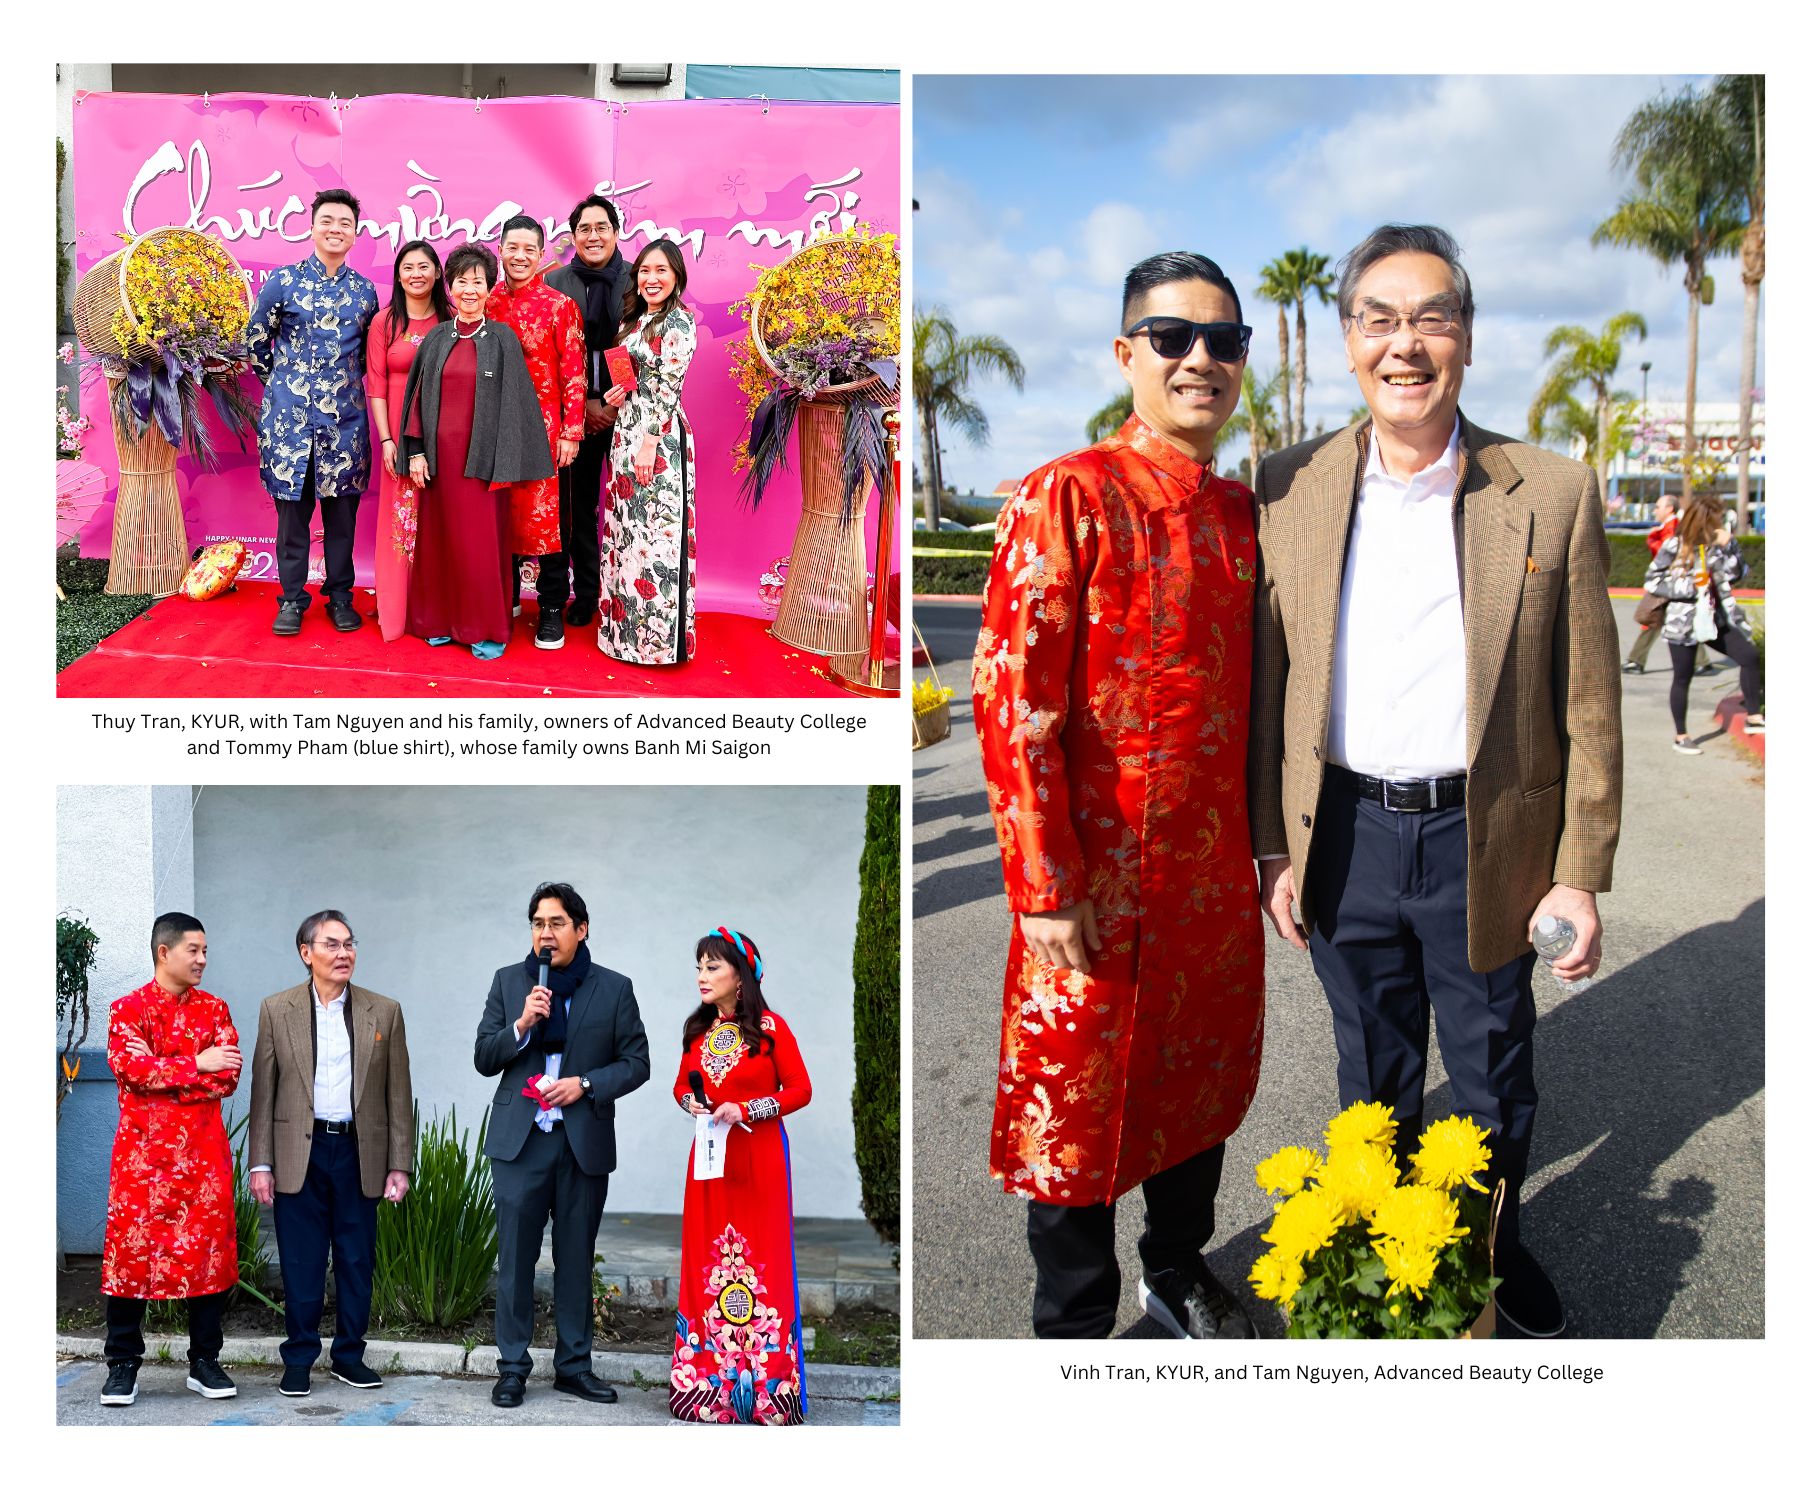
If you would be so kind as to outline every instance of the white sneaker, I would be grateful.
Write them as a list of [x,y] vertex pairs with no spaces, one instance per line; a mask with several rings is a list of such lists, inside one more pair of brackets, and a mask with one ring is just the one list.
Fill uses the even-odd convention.
[[1676,753],[1688,755],[1700,755],[1704,753],[1703,749],[1689,737],[1683,736],[1675,739],[1672,747]]
[[1765,723],[1763,714],[1748,715],[1743,726],[1745,734],[1756,735],[1765,734]]

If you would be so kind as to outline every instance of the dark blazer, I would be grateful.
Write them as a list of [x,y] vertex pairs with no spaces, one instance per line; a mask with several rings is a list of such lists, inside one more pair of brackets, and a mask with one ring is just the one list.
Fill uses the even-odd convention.
[[[473,336],[479,372],[465,477],[490,484],[510,484],[548,478],[556,472],[541,411],[518,336],[509,328],[489,320]],[[437,435],[443,369],[458,339],[453,319],[435,326],[419,344],[408,377],[398,429],[406,462],[423,453],[435,478],[437,471]],[[422,437],[409,435],[416,414]]]
[[[315,1043],[310,982],[304,982],[262,1001],[253,1060],[248,1153],[250,1166],[273,1165],[276,1192],[297,1193],[303,1188],[310,1160],[314,1117]],[[353,984],[345,992],[352,1059],[352,1115],[356,1130],[360,1182],[364,1197],[380,1198],[388,1171],[413,1172],[413,1103],[408,1052],[401,1006],[391,999]]]
[[[600,332],[606,336],[602,344],[589,339],[589,364],[593,367],[602,348],[617,343],[624,294],[630,278],[630,263],[620,250],[616,250],[606,269],[613,274],[603,280],[605,315],[598,322]],[[592,333],[597,321],[587,317],[587,287],[570,265],[555,268],[543,274],[545,284],[571,298],[582,312],[585,332]],[[590,383],[590,397],[595,398],[613,383],[608,380],[597,387]]]
[[[1458,496],[1467,689],[1468,960],[1476,972],[1488,972],[1528,950],[1529,915],[1555,882],[1595,892],[1609,890],[1621,815],[1622,748],[1618,641],[1607,587],[1610,559],[1595,473],[1586,465],[1475,427],[1464,416]],[[1249,775],[1252,836],[1257,855],[1290,855],[1305,928],[1314,919],[1305,877],[1313,823],[1319,808],[1344,560],[1367,447],[1368,422],[1266,457],[1256,476],[1259,560]]]
[[[595,1175],[610,1173],[617,1166],[614,1127],[615,1101],[646,1083],[650,1074],[647,1039],[629,978],[595,963],[571,1001],[561,1078],[587,1077],[593,1087],[586,1098],[563,1108],[564,1130],[582,1171]],[[529,1078],[544,1070],[544,1052],[533,1037],[521,1050],[512,1027],[536,981],[535,967],[521,962],[496,971],[475,1041],[474,1066],[484,1076],[500,1075],[486,1137],[485,1152],[494,1161],[510,1162],[519,1155],[534,1126],[537,1106],[521,1093]]]

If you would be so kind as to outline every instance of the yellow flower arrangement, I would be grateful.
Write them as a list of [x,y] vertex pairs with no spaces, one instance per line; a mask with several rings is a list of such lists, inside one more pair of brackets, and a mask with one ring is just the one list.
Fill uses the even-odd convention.
[[1328,1146],[1333,1148],[1352,1143],[1365,1143],[1392,1148],[1395,1141],[1395,1125],[1391,1108],[1378,1103],[1356,1102],[1347,1107],[1324,1128],[1324,1137]]
[[1259,1297],[1289,1306],[1305,1279],[1304,1265],[1299,1261],[1290,1259],[1273,1250],[1261,1256],[1251,1267],[1250,1279]]
[[1414,1184],[1394,1188],[1375,1209],[1370,1218],[1371,1233],[1377,1240],[1390,1239],[1403,1241],[1438,1251],[1470,1233],[1468,1226],[1459,1224],[1456,1206],[1447,1192],[1437,1188]]
[[954,695],[951,690],[939,684],[922,680],[915,680],[912,685],[912,708],[915,715],[926,713],[950,701]]
[[1338,1206],[1319,1191],[1308,1189],[1290,1198],[1278,1208],[1269,1231],[1260,1238],[1274,1247],[1277,1254],[1300,1263],[1332,1242],[1335,1233],[1345,1225],[1345,1218]]
[[173,354],[185,364],[223,363],[239,356],[250,314],[244,282],[230,255],[209,237],[196,231],[154,234],[135,244],[126,264],[124,303],[112,319],[112,331],[127,359],[152,349]]
[[1411,1180],[1436,1188],[1449,1189],[1465,1186],[1481,1194],[1489,1191],[1476,1178],[1490,1164],[1491,1152],[1484,1142],[1486,1133],[1466,1118],[1451,1117],[1435,1122],[1421,1133],[1419,1150],[1413,1157]]
[[1391,1151],[1382,1146],[1356,1141],[1333,1148],[1316,1175],[1319,1192],[1336,1205],[1347,1222],[1367,1221],[1398,1185],[1400,1173]]
[[1304,1147],[1289,1146],[1282,1148],[1257,1166],[1256,1183],[1266,1193],[1292,1197],[1303,1191],[1307,1181],[1316,1177],[1323,1161],[1316,1152]]

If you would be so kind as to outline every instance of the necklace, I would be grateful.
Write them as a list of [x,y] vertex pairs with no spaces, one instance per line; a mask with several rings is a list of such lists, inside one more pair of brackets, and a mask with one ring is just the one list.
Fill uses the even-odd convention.
[[460,319],[456,321],[455,337],[459,339],[467,339],[476,336],[485,325],[485,315],[483,315],[474,327],[465,334],[461,329]]

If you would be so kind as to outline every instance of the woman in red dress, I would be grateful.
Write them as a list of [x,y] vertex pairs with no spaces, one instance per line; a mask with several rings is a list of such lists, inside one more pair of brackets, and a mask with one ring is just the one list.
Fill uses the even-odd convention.
[[723,1175],[697,1181],[692,1153],[684,1202],[681,1270],[670,1398],[671,1413],[684,1421],[794,1426],[804,1420],[807,1404],[792,1221],[791,1172],[783,1117],[809,1103],[812,1087],[792,1032],[765,1005],[761,988],[763,965],[756,946],[742,934],[721,926],[700,939],[695,953],[701,1002],[684,1026],[684,1055],[673,1092],[684,1109],[725,1129]]
[[398,420],[405,387],[416,349],[431,328],[452,317],[438,255],[428,242],[416,239],[400,247],[389,305],[368,331],[366,384],[369,414],[379,446],[381,481],[378,509],[375,566],[378,620],[383,641],[393,641],[405,633],[407,588],[415,542],[418,494],[402,458]]

